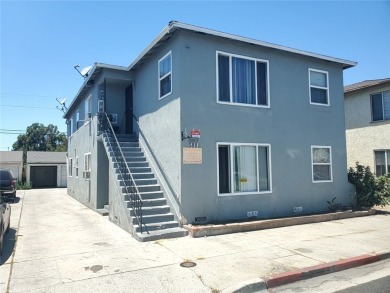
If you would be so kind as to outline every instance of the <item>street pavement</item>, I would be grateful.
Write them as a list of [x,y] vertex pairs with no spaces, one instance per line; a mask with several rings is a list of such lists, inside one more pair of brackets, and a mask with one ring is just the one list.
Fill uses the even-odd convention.
[[[17,192],[19,199],[18,203],[12,204],[11,230],[6,240],[5,263],[0,266],[0,292],[164,292],[233,292],[242,288],[253,288],[258,291],[265,290],[265,280],[276,274],[369,254],[390,254],[390,214],[380,214],[372,216],[280,228],[200,238],[192,238],[188,237],[141,243],[132,238],[129,234],[113,224],[106,218],[84,206],[66,194],[66,189],[37,189]],[[179,265],[186,261],[192,261],[197,265],[193,267],[183,267]]]

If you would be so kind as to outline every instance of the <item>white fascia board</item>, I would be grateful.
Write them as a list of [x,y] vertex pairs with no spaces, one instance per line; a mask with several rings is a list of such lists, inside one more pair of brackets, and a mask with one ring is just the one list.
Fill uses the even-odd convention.
[[172,28],[172,24],[170,22],[159,34],[141,53],[138,56],[127,68],[127,70],[131,71],[130,70],[147,54],[165,35],[169,33],[171,28]]

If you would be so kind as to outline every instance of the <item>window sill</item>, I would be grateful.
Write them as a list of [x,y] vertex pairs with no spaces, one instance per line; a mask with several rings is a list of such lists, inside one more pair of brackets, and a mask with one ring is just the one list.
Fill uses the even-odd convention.
[[319,181],[313,181],[311,182],[315,184],[318,183],[331,183],[334,181],[332,180],[323,180]]
[[268,194],[272,194],[272,190],[268,191],[264,191],[254,192],[248,192],[232,193],[228,193],[218,194],[218,196],[223,197],[239,196],[252,195],[259,195]]
[[220,104],[234,106],[241,106],[245,107],[262,108],[270,108],[270,106],[268,105],[257,105],[241,103],[225,102],[217,101],[218,104]]

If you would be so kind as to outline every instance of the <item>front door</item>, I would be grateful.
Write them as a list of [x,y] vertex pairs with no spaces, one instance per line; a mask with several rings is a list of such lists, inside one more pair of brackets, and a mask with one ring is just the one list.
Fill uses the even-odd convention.
[[126,134],[132,134],[133,132],[133,89],[132,85],[131,85],[127,87],[125,91],[125,107],[126,107],[125,111],[126,115],[125,114],[126,124]]

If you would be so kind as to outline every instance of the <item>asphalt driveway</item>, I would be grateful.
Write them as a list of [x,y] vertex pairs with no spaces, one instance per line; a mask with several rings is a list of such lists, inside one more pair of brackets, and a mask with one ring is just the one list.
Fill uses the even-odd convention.
[[[221,292],[250,280],[260,280],[269,275],[370,253],[390,253],[390,219],[388,214],[265,230],[200,238],[187,237],[142,243],[136,241],[129,234],[66,194],[66,189],[40,189],[38,190],[18,191],[17,196],[21,199],[12,205],[11,230],[7,236],[5,248],[6,263],[0,266],[0,292],[182,292]],[[192,261],[196,263],[196,267],[186,268],[179,265],[184,261]]]

